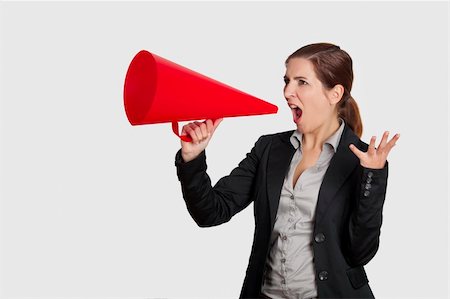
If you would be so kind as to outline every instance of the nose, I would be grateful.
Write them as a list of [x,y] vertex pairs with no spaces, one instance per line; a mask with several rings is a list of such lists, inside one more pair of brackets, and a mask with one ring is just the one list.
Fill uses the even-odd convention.
[[287,100],[292,98],[295,97],[295,89],[293,85],[294,84],[288,83],[284,88],[284,95]]

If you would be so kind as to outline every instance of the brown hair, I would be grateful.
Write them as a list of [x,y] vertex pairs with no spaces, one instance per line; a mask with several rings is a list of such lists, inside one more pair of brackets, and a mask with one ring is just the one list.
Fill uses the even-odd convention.
[[304,46],[293,53],[286,59],[286,64],[293,58],[304,58],[310,61],[313,65],[316,75],[321,82],[327,89],[331,89],[337,84],[341,84],[344,88],[344,93],[341,100],[338,104],[337,108],[339,117],[343,118],[345,121],[358,137],[361,137],[363,128],[359,110],[357,103],[350,94],[352,86],[353,80],[352,60],[348,53],[343,50],[338,46],[328,43],[316,43]]

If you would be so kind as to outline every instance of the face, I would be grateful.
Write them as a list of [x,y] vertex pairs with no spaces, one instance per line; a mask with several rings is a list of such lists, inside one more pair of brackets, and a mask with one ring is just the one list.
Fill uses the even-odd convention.
[[339,99],[334,98],[334,96],[339,96],[336,92],[335,88],[329,90],[325,88],[316,76],[312,63],[306,59],[302,58],[293,58],[289,60],[286,68],[284,94],[293,116],[293,120],[300,132],[305,133],[315,132],[326,123],[331,121],[338,116],[335,111],[335,107]]

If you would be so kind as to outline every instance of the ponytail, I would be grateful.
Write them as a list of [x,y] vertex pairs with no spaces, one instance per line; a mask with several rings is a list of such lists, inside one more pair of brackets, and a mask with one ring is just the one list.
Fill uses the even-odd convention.
[[342,101],[338,109],[338,116],[342,118],[345,122],[353,131],[360,139],[363,131],[363,127],[359,110],[358,106],[356,102],[350,94],[346,99]]

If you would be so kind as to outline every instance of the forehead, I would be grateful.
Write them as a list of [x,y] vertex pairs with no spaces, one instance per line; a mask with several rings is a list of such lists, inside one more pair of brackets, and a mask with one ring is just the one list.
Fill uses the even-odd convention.
[[300,76],[308,78],[316,78],[313,65],[310,61],[304,58],[291,58],[286,66],[286,76],[289,78],[294,77],[298,77]]

